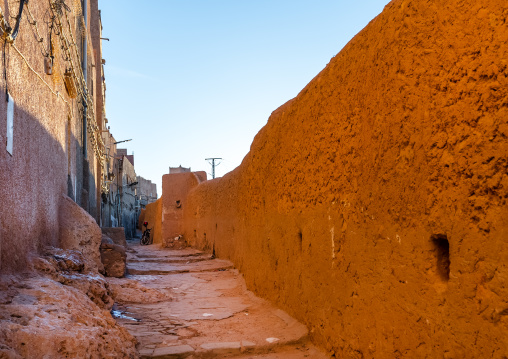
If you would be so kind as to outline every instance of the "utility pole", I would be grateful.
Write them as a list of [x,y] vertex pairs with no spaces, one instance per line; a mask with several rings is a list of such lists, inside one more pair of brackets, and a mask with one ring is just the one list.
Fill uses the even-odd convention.
[[220,162],[216,164],[215,161],[218,160],[222,160],[222,158],[207,158],[204,160],[210,161],[212,162],[208,162],[212,165],[212,179],[216,178],[215,177],[215,167],[219,165],[222,162]]

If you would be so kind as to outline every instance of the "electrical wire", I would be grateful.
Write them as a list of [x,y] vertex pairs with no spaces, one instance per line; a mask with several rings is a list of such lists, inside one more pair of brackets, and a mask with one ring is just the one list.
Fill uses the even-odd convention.
[[3,59],[4,71],[5,89],[6,101],[7,103],[9,99],[8,90],[7,73],[6,54],[6,46],[7,42],[8,41],[4,40],[3,53]]
[[[86,80],[81,67],[74,64],[73,53],[74,53],[76,60],[80,58],[77,45],[72,32],[69,17],[66,10],[59,12],[57,8],[58,2],[49,0],[50,9],[53,13],[53,19],[55,19],[56,26],[59,31],[59,35],[62,44],[62,48],[66,55],[66,61],[69,62],[71,74],[74,80],[80,86],[76,86],[79,94],[83,100],[84,104],[90,111],[87,111],[87,129],[91,134],[90,139],[93,148],[102,165],[104,164],[105,160],[104,148],[105,148],[96,120],[94,108],[94,102],[89,93]],[[61,17],[65,16],[68,32],[68,37],[64,34],[62,21]],[[75,51],[70,51],[72,47]],[[83,56],[87,56],[89,54],[83,54]],[[84,36],[87,36],[86,31]],[[80,111],[83,112],[83,107]]]
[[18,35],[19,31],[20,24],[22,16],[22,14],[25,3],[27,3],[27,0],[21,0],[19,9],[18,14],[16,18],[16,24],[13,31],[11,35],[12,42],[14,42],[14,41]]
[[15,45],[14,43],[11,45],[21,57],[24,61],[27,66],[48,88],[53,94],[61,99],[65,104],[69,105],[68,101],[66,101],[64,97],[57,91],[54,90],[41,76],[38,72],[34,70],[32,66],[29,63],[26,58]]
[[[27,6],[26,8],[27,12],[26,17],[27,15],[27,19],[28,23],[34,27],[36,34],[36,38],[41,47],[41,51],[44,57],[48,57],[49,53],[44,46],[43,42],[44,42],[43,38],[40,34],[38,29],[37,22],[33,16],[27,2]],[[29,21],[31,17],[32,21]]]
[[[68,107],[72,116],[72,107],[69,103],[59,92],[54,90],[35,69],[31,66],[26,58],[18,48],[14,45],[14,41],[18,35],[24,7],[26,4],[26,12],[27,20],[34,28],[37,41],[40,45],[44,57],[52,55],[51,50],[53,32],[60,40],[61,47],[64,51],[65,56],[64,60],[69,64],[71,76],[76,85],[77,91],[83,101],[82,105],[79,100],[77,105],[79,110],[83,115],[85,105],[89,110],[87,113],[87,130],[90,134],[90,140],[96,156],[100,160],[103,167],[106,160],[105,152],[105,148],[99,128],[97,124],[94,106],[94,101],[89,92],[82,68],[74,64],[76,60],[79,64],[80,55],[78,51],[78,47],[74,38],[68,14],[71,10],[62,0],[49,0],[49,10],[45,12],[45,16],[51,12],[50,36],[49,51],[44,47],[44,40],[39,31],[36,20],[31,11],[29,5],[28,0],[21,0],[15,26],[12,32],[10,26],[1,13],[0,14],[5,22],[2,26],[4,42],[3,65],[4,63],[4,76],[6,87],[6,98],[8,101],[8,87],[6,54],[7,48],[7,43],[10,43],[28,67],[48,88],[51,92],[62,100]],[[62,22],[64,17],[67,24],[68,35],[65,35]],[[85,25],[80,23],[80,25],[83,29],[83,36],[88,36]],[[88,56],[88,53],[81,55]]]

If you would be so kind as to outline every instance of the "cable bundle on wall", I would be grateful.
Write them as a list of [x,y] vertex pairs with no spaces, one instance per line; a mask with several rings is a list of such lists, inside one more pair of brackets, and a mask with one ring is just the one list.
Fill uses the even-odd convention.
[[[79,54],[77,45],[72,32],[68,13],[71,9],[63,9],[59,0],[49,0],[50,8],[53,14],[57,28],[59,32],[60,41],[70,67],[68,76],[72,77],[76,84],[76,89],[87,108],[87,128],[90,135],[90,140],[95,153],[100,160],[102,165],[105,161],[104,146],[99,128],[96,121],[94,106],[94,102],[89,93],[86,79],[80,66],[75,65],[73,57],[79,62],[80,56],[87,56],[87,54]],[[67,37],[64,31],[64,21],[66,24]],[[81,113],[85,110],[81,106]],[[88,36],[86,30],[84,36]]]
[[[35,39],[41,45],[41,52],[46,61],[51,61],[51,70],[48,69],[49,64],[45,64],[46,73],[52,76],[55,85],[61,83],[62,77],[69,98],[73,99],[79,96],[82,101],[77,103],[79,111],[86,120],[86,128],[95,154],[103,167],[106,159],[104,150],[105,148],[96,118],[94,102],[88,90],[87,81],[81,67],[76,65],[81,57],[91,55],[91,51],[80,55],[72,30],[68,13],[72,10],[65,4],[64,0],[49,0],[49,12],[51,20],[48,44],[47,49],[44,45],[44,39],[38,27],[38,23],[31,11],[27,0],[20,0],[19,9],[14,30],[0,8],[0,36],[4,41],[4,48],[9,43],[21,57],[29,69],[49,88],[52,93],[64,101],[69,108],[71,118],[73,109],[60,93],[51,87],[37,71],[31,66],[26,58],[14,44],[15,40],[18,35],[23,12],[25,8],[28,23],[33,26]],[[81,36],[88,36],[80,1],[73,0],[73,8],[79,20],[79,30]],[[58,48],[63,50],[63,60],[69,65],[62,76],[60,67],[54,65],[59,63],[55,59],[59,53]],[[6,51],[4,51],[4,74],[6,82],[6,92],[8,92],[6,67],[5,62]]]

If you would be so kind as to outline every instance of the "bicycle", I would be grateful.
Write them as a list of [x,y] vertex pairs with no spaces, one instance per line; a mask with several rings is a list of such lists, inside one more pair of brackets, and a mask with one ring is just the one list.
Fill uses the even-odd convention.
[[152,228],[148,228],[148,222],[144,222],[143,225],[145,227],[145,231],[144,229],[140,242],[141,245],[147,245],[152,244],[151,233],[151,229],[154,229]]

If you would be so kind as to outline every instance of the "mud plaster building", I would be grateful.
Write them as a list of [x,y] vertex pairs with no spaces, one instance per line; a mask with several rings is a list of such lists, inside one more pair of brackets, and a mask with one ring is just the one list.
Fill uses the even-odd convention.
[[151,181],[144,178],[140,176],[137,176],[137,183],[138,181],[137,190],[137,195],[139,199],[139,205],[141,209],[146,208],[146,204],[147,205],[156,201],[158,197],[157,192],[156,184]]
[[132,238],[136,236],[137,221],[139,214],[139,201],[137,195],[137,187],[138,183],[136,179],[137,178],[133,163],[134,159],[134,155],[126,156],[126,151],[118,150],[118,155],[120,153],[118,177],[121,185],[118,189],[120,212],[119,216],[120,220],[119,226],[124,227],[126,238]]
[[102,132],[103,141],[105,146],[104,173],[104,183],[107,190],[102,192],[101,197],[101,227],[118,227],[119,210],[118,199],[120,186],[118,181],[119,173],[119,156],[117,156],[117,149],[116,140],[109,130]]
[[190,167],[188,168],[182,167],[181,165],[177,167],[169,167],[169,174],[186,173],[192,172]]
[[162,199],[162,241],[170,240],[184,234],[183,222],[184,210],[187,206],[187,200],[190,190],[202,182],[207,180],[207,175],[205,171],[191,172],[186,171],[179,173],[172,173],[164,175],[162,179],[163,192]]
[[108,133],[108,136],[104,139],[107,151],[107,157],[105,169],[105,181],[108,191],[102,194],[102,227],[124,227],[125,234],[127,238],[131,238],[135,237],[138,224],[138,219],[142,209],[148,204],[152,203],[157,200],[157,194],[156,185],[150,181],[136,175],[134,164],[134,155],[127,155],[127,149],[119,149],[115,146],[118,143],[112,135]]
[[104,77],[101,47],[101,21],[97,0],[64,2],[50,1],[33,1],[27,2],[10,0],[1,3],[0,30],[2,50],[2,71],[6,76],[1,78],[0,117],[0,197],[2,204],[0,215],[0,270],[5,271],[24,267],[27,254],[37,250],[44,245],[58,246],[59,221],[58,216],[59,202],[62,194],[66,194],[79,204],[99,222],[103,179],[104,145],[100,134],[105,126],[104,107]]

